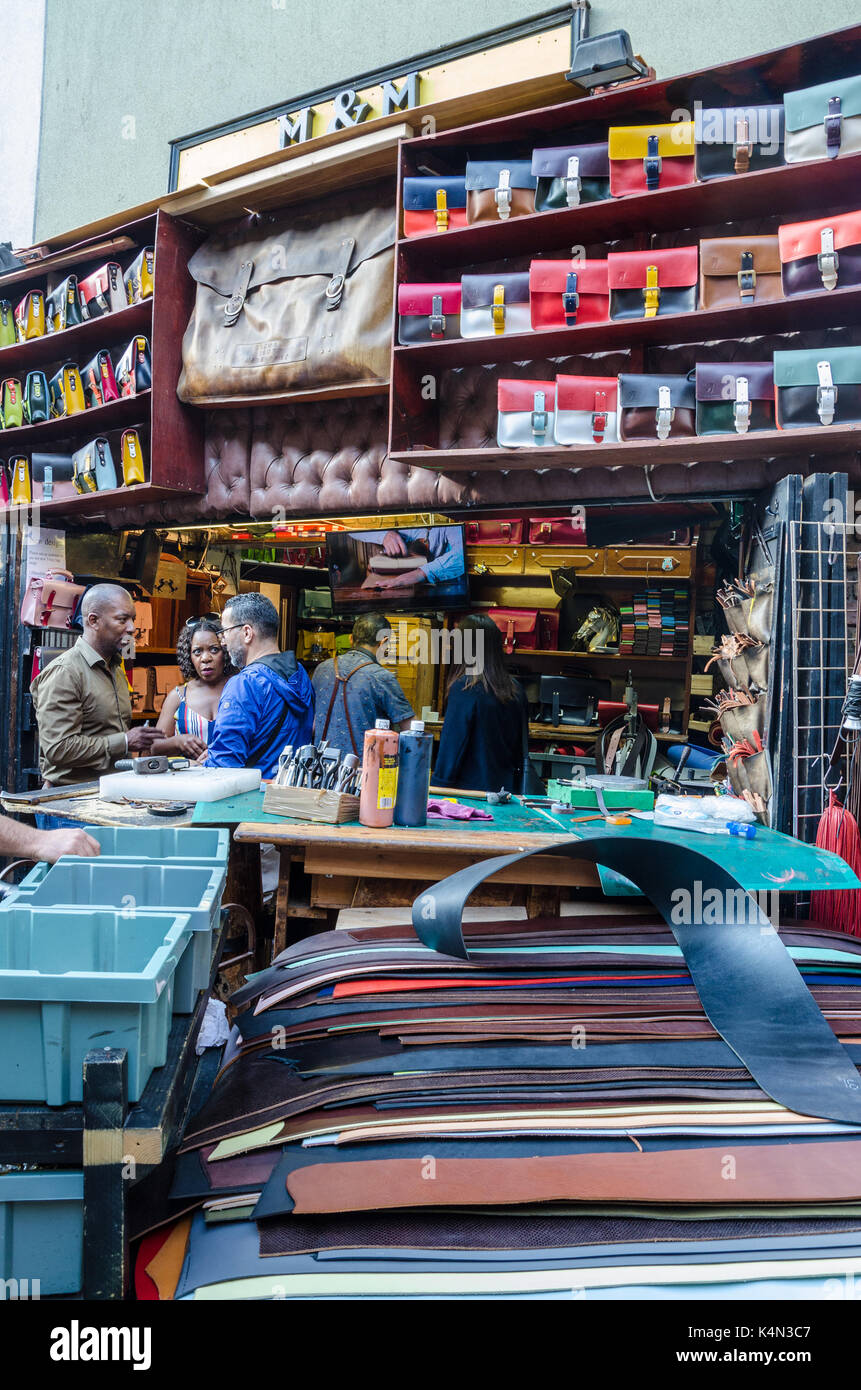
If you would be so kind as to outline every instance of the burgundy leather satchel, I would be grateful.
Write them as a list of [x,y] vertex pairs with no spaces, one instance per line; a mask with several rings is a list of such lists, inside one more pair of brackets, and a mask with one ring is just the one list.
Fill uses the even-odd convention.
[[536,650],[539,645],[539,611],[534,609],[494,608],[489,610],[488,615],[502,633],[505,653],[510,656],[516,649],[527,650]]
[[521,545],[523,537],[523,519],[516,518],[509,520],[473,520],[465,523],[466,541],[468,545]]
[[586,545],[585,515],[571,514],[564,516],[529,518],[528,541],[530,545]]

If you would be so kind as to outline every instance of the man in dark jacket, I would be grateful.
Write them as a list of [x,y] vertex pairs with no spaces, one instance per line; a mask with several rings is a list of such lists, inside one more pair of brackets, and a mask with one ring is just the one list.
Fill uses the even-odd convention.
[[279,754],[288,743],[296,747],[311,742],[314,716],[314,693],[309,677],[292,652],[280,652],[277,645],[278,613],[269,599],[255,591],[233,597],[222,613],[222,641],[238,673],[227,682],[220,699],[204,765],[219,767],[259,767],[264,780],[275,776]]

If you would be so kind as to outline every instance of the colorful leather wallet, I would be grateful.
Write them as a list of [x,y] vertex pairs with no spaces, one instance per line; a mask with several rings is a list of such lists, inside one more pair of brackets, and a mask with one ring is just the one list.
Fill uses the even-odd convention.
[[538,179],[535,194],[535,211],[557,210],[606,199],[610,196],[610,175],[608,145],[604,142],[539,149],[533,150],[531,172]]
[[404,236],[409,237],[447,231],[466,226],[466,183],[463,177],[418,176],[403,178],[403,206]]
[[81,373],[86,401],[88,408],[102,405],[120,398],[119,392],[110,355],[107,350],[100,350],[84,368]]
[[573,327],[581,324],[607,321],[609,313],[608,264],[607,260],[588,260],[584,259],[556,260],[532,260],[529,272],[531,322],[533,329],[555,327]]
[[460,334],[461,296],[461,286],[459,282],[443,283],[423,283],[403,284],[398,287],[398,342],[403,345],[458,338]]
[[610,193],[615,197],[690,184],[695,181],[695,133],[693,121],[623,127],[611,127],[609,133]]
[[122,397],[133,396],[151,388],[152,380],[150,350],[148,340],[142,336],[136,336],[131,341],[116,365],[115,372],[116,383]]
[[555,381],[500,379],[497,383],[498,413],[497,442],[502,447],[551,447],[555,446],[554,425],[556,386]]
[[608,278],[610,294],[610,318],[616,320],[640,319],[694,311],[696,307],[698,274],[698,247],[694,245],[661,250],[609,253],[608,258]]
[[781,226],[778,231],[783,291],[787,297],[822,289],[829,290],[861,285],[861,211],[852,211],[819,219]]

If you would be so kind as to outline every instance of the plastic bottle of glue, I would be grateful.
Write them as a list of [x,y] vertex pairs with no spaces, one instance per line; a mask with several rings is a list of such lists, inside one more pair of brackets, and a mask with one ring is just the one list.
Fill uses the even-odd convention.
[[364,738],[359,814],[360,824],[375,828],[384,828],[392,825],[397,791],[399,732],[391,730],[389,720],[377,720],[374,729],[366,731]]

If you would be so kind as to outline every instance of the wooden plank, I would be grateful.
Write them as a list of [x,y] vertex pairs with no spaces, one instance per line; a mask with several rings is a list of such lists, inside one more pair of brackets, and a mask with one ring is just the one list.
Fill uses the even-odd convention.
[[[305,852],[305,872],[319,876],[328,875],[343,881],[346,874],[360,879],[414,879],[435,882],[488,856],[477,852],[456,854],[446,851],[403,851],[359,849],[343,846],[336,852],[325,847],[309,846]],[[595,865],[584,861],[566,860],[540,855],[520,864],[513,865],[492,876],[493,883],[538,884],[576,886],[595,886],[599,881]],[[328,905],[350,905],[336,902]]]
[[[89,824],[105,826],[131,826],[138,827],[191,826],[193,811],[189,810],[170,818],[154,816],[142,807],[104,801],[99,796],[53,799],[50,804],[50,814],[80,820]],[[23,801],[9,802],[3,794],[0,799],[2,807],[18,814],[34,814],[44,808],[39,803]]]
[[280,854],[279,878],[276,899],[275,922],[273,944],[273,958],[286,948],[286,944],[290,885],[289,883],[291,859],[290,849],[282,848]]
[[118,1300],[125,1296],[128,1270],[128,1248],[125,1218],[125,1198],[123,1170],[123,1129],[127,1092],[127,1054],[125,1050],[104,1048],[89,1052],[83,1063],[83,1142],[84,1164],[83,1263],[82,1293],[85,1299]]
[[[236,827],[234,838],[240,842],[271,843],[298,848],[302,846],[328,846],[338,851],[358,848],[403,851],[472,853],[482,857],[496,853],[514,852],[521,849],[552,849],[565,832],[478,830],[463,822],[454,828],[437,825],[416,829],[383,830],[355,825],[331,826],[289,822],[283,824],[243,822]],[[530,822],[538,824],[538,818],[533,816]]]

